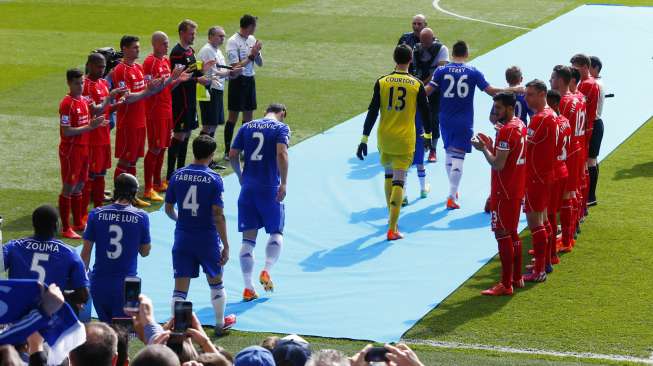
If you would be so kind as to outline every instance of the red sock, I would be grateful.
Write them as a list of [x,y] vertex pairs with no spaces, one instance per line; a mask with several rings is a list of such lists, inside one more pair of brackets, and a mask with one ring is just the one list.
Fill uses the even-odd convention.
[[67,197],[60,193],[59,198],[59,209],[60,217],[62,224],[62,231],[67,231],[70,227],[69,219],[71,208],[71,198]]
[[117,165],[115,170],[114,171],[114,181],[120,174],[124,173],[128,173],[128,168],[124,167],[120,165]]
[[161,185],[161,173],[165,155],[166,151],[166,149],[161,149],[160,153],[157,156],[157,158],[154,170],[153,177],[153,182],[156,186]]
[[152,189],[153,183],[153,179],[155,167],[158,161],[158,155],[155,154],[150,150],[147,151],[144,161],[144,178],[145,188],[144,186],[145,191]]
[[92,196],[92,191],[94,180],[92,179],[88,179],[85,183],[82,193],[82,204],[81,202],[82,207],[86,207],[87,208],[91,200]]
[[98,207],[102,206],[104,199],[105,179],[104,175],[97,175],[93,181],[92,194],[92,198],[94,207]]
[[513,280],[518,281],[522,279],[522,254],[523,249],[521,240],[518,233],[515,230],[511,235],[512,240],[513,244]]
[[137,172],[136,171],[136,162],[132,162],[134,163],[130,163],[129,167],[127,167],[126,172],[130,174],[131,174],[136,177]]
[[533,248],[535,252],[535,272],[540,273],[544,272],[545,268],[545,261],[547,242],[547,229],[543,226],[539,226],[534,228],[532,232],[532,236]]
[[79,194],[73,194],[71,197],[71,206],[74,226],[81,226],[82,219],[83,213],[82,202],[82,197],[81,193],[77,193]]
[[545,264],[547,265],[551,265],[551,239],[553,236],[553,228],[551,225],[550,221],[547,219],[548,220],[544,222],[544,228],[546,229],[547,239],[545,250]]
[[509,288],[512,286],[513,274],[513,261],[514,253],[513,242],[510,234],[496,239],[498,243],[499,254],[502,266],[502,274],[501,281],[505,288]]
[[562,205],[560,212],[560,218],[562,230],[562,240],[563,246],[567,247],[571,245],[571,240],[573,237],[573,208],[573,204],[572,199],[564,199]]
[[549,222],[551,229],[551,234],[549,237],[549,262],[546,263],[552,263],[553,259],[557,257],[557,211],[549,214],[548,219],[549,217]]

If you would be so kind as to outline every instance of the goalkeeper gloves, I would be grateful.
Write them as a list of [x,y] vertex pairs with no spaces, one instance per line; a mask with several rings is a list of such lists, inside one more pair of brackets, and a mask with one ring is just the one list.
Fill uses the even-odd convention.
[[358,147],[356,155],[360,160],[364,160],[364,157],[367,156],[367,145],[368,137],[364,135],[363,135],[361,139],[361,141]]

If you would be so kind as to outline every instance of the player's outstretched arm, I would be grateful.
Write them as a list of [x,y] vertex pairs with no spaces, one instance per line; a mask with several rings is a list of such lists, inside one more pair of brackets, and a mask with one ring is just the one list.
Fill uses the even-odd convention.
[[227,235],[226,220],[223,208],[217,205],[213,205],[212,208],[214,220],[218,234],[219,235],[223,245],[221,256],[221,265],[224,266],[228,262],[229,256],[229,245]]
[[288,152],[288,148],[286,144],[282,143],[277,143],[276,150],[277,148],[277,153],[276,158],[280,176],[280,186],[278,190],[276,198],[278,202],[282,202],[286,195],[286,189],[288,169],[289,165]]
[[371,133],[379,113],[380,105],[380,85],[377,79],[374,88],[373,96],[370,103],[368,107],[368,112],[364,124],[363,135],[357,149],[357,157],[362,161],[366,155],[367,157],[367,144],[368,138]]
[[75,136],[84,133],[91,131],[100,126],[104,126],[108,124],[108,121],[104,120],[104,116],[99,116],[92,119],[88,125],[83,126],[79,127],[65,126],[61,126],[64,136],[69,137]]
[[172,220],[176,222],[178,217],[174,207],[174,203],[167,203],[166,201],[165,207],[165,211],[166,215]]
[[242,185],[242,173],[240,161],[240,154],[241,150],[239,149],[231,148],[229,152],[229,156],[230,164],[234,172],[237,176],[240,184]]

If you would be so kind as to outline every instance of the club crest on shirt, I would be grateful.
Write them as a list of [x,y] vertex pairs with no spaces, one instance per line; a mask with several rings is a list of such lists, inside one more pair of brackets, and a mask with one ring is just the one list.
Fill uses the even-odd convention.
[[527,134],[530,138],[531,137],[534,135],[535,131],[533,129],[529,128],[527,130]]
[[509,147],[509,146],[508,142],[504,141],[500,141],[499,143],[499,147],[503,149],[508,149]]

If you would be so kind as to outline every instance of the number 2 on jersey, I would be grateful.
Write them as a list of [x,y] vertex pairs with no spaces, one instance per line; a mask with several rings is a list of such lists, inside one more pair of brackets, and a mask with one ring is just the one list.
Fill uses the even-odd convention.
[[394,107],[395,111],[402,111],[405,107],[406,103],[405,99],[407,92],[406,87],[397,87],[398,92],[396,104],[394,98],[394,93],[395,87],[391,87],[389,93],[388,105],[387,109],[390,110]]
[[520,152],[517,159],[516,164],[517,165],[521,165],[525,164],[524,152],[525,150],[526,141],[526,137],[522,137],[520,140],[520,146],[521,144]]
[[257,147],[255,148],[250,157],[251,162],[252,161],[260,161],[263,159],[263,155],[261,153],[264,143],[264,137],[263,133],[257,131],[252,134],[252,138],[257,139],[258,141]]
[[446,74],[442,77],[450,83],[443,94],[444,98],[452,98],[456,96],[453,92],[454,87],[456,87],[456,93],[459,98],[464,98],[468,96],[469,90],[469,86],[466,82],[468,75],[463,75],[459,78],[457,84],[453,75],[449,74]]
[[191,210],[191,216],[198,216],[199,204],[197,201],[197,185],[191,185],[188,190],[184,199],[182,203],[182,209],[186,209]]

